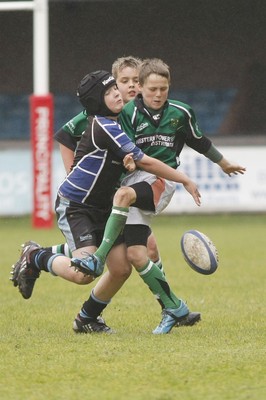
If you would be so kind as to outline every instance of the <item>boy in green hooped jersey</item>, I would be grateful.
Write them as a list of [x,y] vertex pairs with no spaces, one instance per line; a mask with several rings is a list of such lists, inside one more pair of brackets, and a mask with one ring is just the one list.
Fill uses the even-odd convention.
[[216,149],[210,140],[200,130],[197,123],[194,112],[190,106],[179,101],[168,99],[168,95],[170,83],[170,76],[169,67],[161,60],[157,58],[144,60],[141,66],[139,74],[140,94],[138,94],[134,100],[125,105],[120,115],[120,121],[123,128],[127,134],[146,154],[159,159],[175,169],[179,164],[179,156],[185,144],[202,154],[221,167],[224,172],[230,175],[232,173],[244,173],[244,168],[238,165],[232,164],[224,158],[222,154]]
[[[185,143],[186,144],[219,165],[226,174],[244,174],[245,168],[239,165],[229,163],[214,146],[210,140],[202,134],[197,125],[194,113],[188,105],[174,100],[168,100],[170,77],[169,67],[160,59],[147,59],[142,62],[139,74],[140,93],[124,107],[120,115],[120,121],[124,130],[143,152],[162,161],[175,169],[179,164],[178,158]],[[163,274],[156,265],[149,260],[146,244],[152,216],[162,211],[170,201],[175,188],[168,182],[143,171],[136,171],[131,174],[128,174],[122,182],[122,188],[117,191],[114,200],[114,207],[130,207],[124,231],[125,242],[127,247],[127,256],[143,280],[149,287],[155,296],[159,298],[163,304],[162,319],[160,323],[154,330],[153,334],[162,334],[169,333],[173,327],[177,325],[180,317],[185,316],[184,324],[192,325],[200,319],[200,313],[191,313],[182,301],[175,297],[166,283]],[[106,225],[103,242],[94,254],[83,259],[75,259],[73,265],[85,273],[96,269],[105,262],[106,257],[116,237],[114,233],[119,222],[119,216],[112,212]],[[129,196],[127,205],[122,202],[123,196],[119,197],[119,192],[123,192],[124,188],[143,182],[143,197],[148,197],[147,190],[150,194],[151,202],[147,204],[145,211],[134,206],[134,202]],[[108,289],[100,278],[93,291],[93,295],[100,301]],[[86,301],[78,314],[83,318],[88,317]],[[153,207],[151,212],[151,203]]]

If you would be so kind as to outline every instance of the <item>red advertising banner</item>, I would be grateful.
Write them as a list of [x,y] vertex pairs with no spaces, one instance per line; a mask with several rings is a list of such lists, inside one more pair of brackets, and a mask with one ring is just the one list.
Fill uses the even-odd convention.
[[32,219],[33,227],[38,228],[50,228],[53,226],[52,183],[52,161],[53,139],[54,107],[52,94],[49,94],[44,96],[38,96],[34,95],[30,96],[30,108],[31,130],[31,137],[33,164],[33,206]]

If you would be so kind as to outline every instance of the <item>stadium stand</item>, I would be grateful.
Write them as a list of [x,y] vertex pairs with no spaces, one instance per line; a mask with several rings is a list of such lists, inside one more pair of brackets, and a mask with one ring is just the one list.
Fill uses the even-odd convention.
[[[215,135],[217,132],[229,108],[236,93],[236,89],[226,89],[212,90],[200,89],[194,90],[187,90],[171,91],[169,97],[179,100],[190,105],[195,111],[199,125],[202,131],[209,135]],[[0,140],[29,140],[30,136],[29,95],[0,94]],[[55,94],[54,97],[55,108],[54,113],[54,131],[58,129],[67,121],[76,114],[80,112],[81,108],[75,96],[67,94]]]

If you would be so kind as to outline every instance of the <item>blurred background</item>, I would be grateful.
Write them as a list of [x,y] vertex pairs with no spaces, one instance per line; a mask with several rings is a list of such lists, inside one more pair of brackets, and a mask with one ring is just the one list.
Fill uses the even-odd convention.
[[[78,82],[87,73],[98,68],[110,70],[112,62],[118,57],[124,55],[132,55],[142,57],[159,57],[171,66],[172,78],[171,96],[182,101],[190,104],[196,113],[200,127],[207,135],[265,135],[266,115],[266,2],[261,0],[55,0],[49,0],[50,52],[50,90],[55,96],[55,128],[58,128],[81,109],[75,96],[75,92]],[[29,138],[28,96],[33,92],[32,12],[17,11],[15,12],[0,12],[0,25],[1,29],[0,48],[1,59],[0,68],[0,139],[18,139],[25,140]]]
[[[200,207],[202,212],[217,211],[266,211],[266,169],[264,160],[266,155],[266,0],[49,0],[49,28],[50,92],[54,95],[55,107],[54,131],[82,110],[75,94],[80,78],[89,72],[99,69],[111,69],[112,62],[118,57],[127,55],[162,58],[170,67],[172,79],[170,97],[189,104],[194,109],[200,129],[210,137],[223,153],[230,158],[247,167],[248,173],[243,177],[230,179],[212,166],[208,161],[185,152],[181,166],[198,182],[207,206]],[[30,152],[21,154],[23,148],[29,149],[30,130],[29,97],[33,91],[33,21],[32,12],[22,11],[0,12],[0,151],[0,214],[23,214],[31,211],[32,193],[32,174]],[[54,159],[53,180],[54,190],[64,174],[59,154],[55,152]],[[178,204],[173,206],[173,212],[182,212],[179,196]],[[191,211],[187,207],[187,199],[184,195],[184,210]],[[26,170],[18,171],[18,165]]]

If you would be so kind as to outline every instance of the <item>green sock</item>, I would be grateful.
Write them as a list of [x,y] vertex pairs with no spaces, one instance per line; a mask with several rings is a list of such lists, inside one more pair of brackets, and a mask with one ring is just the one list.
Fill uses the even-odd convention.
[[163,305],[163,308],[177,308],[181,305],[180,299],[176,297],[174,293],[171,290],[167,282],[163,273],[156,264],[155,264],[150,260],[147,265],[138,271],[139,275],[148,286],[157,299],[160,299],[160,301]]
[[115,241],[123,229],[125,225],[127,219],[129,208],[113,206],[112,211],[108,219],[105,227],[104,236],[100,246],[94,254],[101,259],[102,262],[104,262]]
[[160,257],[155,263],[154,261],[155,266],[156,264],[160,270],[161,270],[165,277],[165,271],[164,271],[161,259]]

